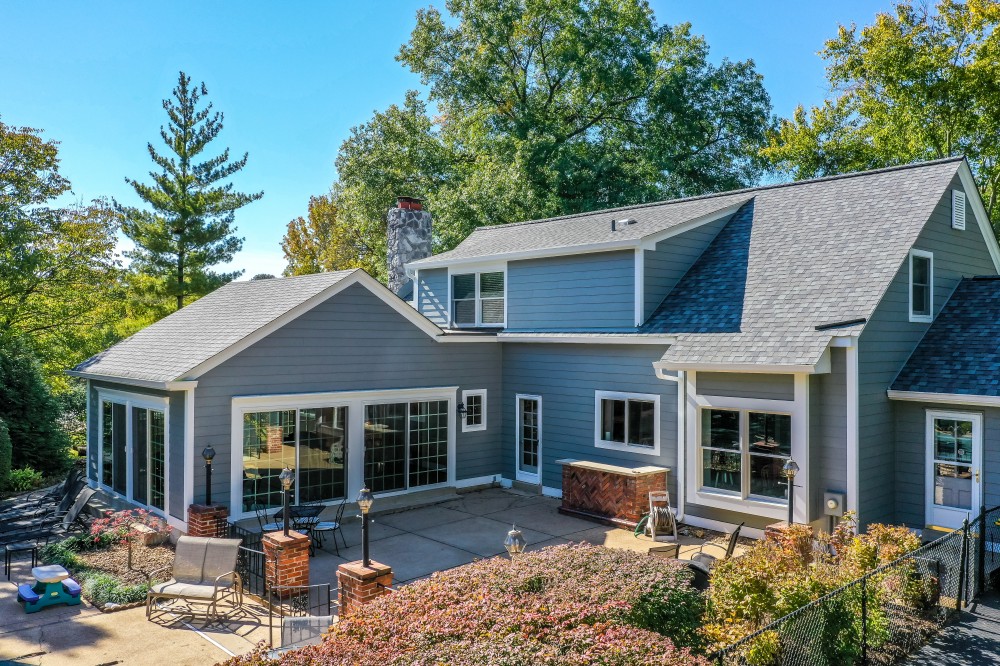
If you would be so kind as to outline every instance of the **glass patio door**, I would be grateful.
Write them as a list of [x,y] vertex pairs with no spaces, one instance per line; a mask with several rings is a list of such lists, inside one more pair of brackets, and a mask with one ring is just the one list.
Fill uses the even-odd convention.
[[365,483],[372,492],[387,492],[445,483],[448,479],[448,400],[433,400],[427,401],[366,405],[364,426],[365,438],[364,475]]
[[927,411],[927,524],[952,529],[961,528],[963,520],[977,512],[981,502],[982,418],[980,414],[934,411]]
[[517,480],[532,483],[539,483],[540,477],[539,471],[541,458],[542,437],[541,418],[541,396],[535,396],[517,395],[516,399],[517,407],[517,459],[516,476]]
[[162,511],[165,507],[165,419],[163,411],[139,407],[132,407],[132,438],[134,473],[133,488],[133,500],[137,502]]

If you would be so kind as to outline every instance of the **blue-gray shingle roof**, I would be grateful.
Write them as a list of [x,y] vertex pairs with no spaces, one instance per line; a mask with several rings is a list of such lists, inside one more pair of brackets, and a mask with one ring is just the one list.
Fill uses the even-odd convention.
[[891,390],[902,391],[986,396],[1000,396],[1000,277],[982,277],[962,280],[929,329],[892,385]]

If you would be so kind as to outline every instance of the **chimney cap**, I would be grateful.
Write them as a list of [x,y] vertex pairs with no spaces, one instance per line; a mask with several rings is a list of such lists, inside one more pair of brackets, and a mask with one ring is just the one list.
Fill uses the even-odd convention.
[[403,209],[422,210],[422,205],[423,199],[418,197],[399,195],[397,198],[397,207]]

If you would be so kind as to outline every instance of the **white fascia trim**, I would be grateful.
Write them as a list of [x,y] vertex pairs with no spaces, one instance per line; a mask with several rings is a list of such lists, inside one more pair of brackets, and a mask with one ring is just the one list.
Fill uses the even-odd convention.
[[585,334],[533,333],[513,333],[501,332],[494,337],[503,342],[536,343],[596,344],[635,345],[670,345],[676,343],[676,336],[670,335],[652,335],[625,333],[612,333],[589,336]]
[[[594,447],[601,449],[605,449],[658,457],[660,453],[660,394],[645,394],[615,391],[595,390]],[[622,400],[626,401],[633,399],[654,403],[654,447],[647,447],[606,440],[601,437],[600,431],[602,423],[602,401],[607,400]],[[626,413],[626,428],[629,417]]]
[[92,373],[70,370],[65,373],[70,376],[91,380],[104,381],[111,383],[123,384],[140,388],[147,388],[170,391],[178,391],[187,390],[197,385],[197,380],[183,380],[167,381],[147,380]]
[[788,365],[754,364],[699,363],[655,361],[652,366],[659,371],[673,370],[680,371],[730,372],[766,374],[825,374],[829,372],[829,368],[823,365],[822,360],[814,365]]
[[295,406],[301,408],[331,406],[330,401],[364,400],[369,401],[400,398],[407,399],[433,398],[447,394],[453,397],[458,391],[459,386],[443,386],[439,387],[406,388],[331,392],[281,394],[263,394],[236,396],[232,398],[232,407],[248,408]]
[[963,160],[958,169],[959,176],[966,194],[966,199],[970,204],[996,270],[1000,273],[1000,246],[995,235],[970,167],[967,161]]
[[483,256],[459,258],[431,258],[408,263],[404,267],[406,271],[480,264],[489,261],[510,261],[613,251],[638,248],[655,249],[655,243],[732,214],[753,197],[749,196],[745,200],[733,205],[643,237],[612,241],[608,241],[495,254]]
[[940,393],[887,390],[887,397],[892,400],[932,403],[994,407],[1000,407],[1000,396],[988,396]]
[[344,278],[273,320],[214,356],[201,363],[185,373],[185,377],[198,377],[240,353],[282,327],[355,284],[361,284],[387,305],[429,336],[436,339],[443,332],[440,328],[418,312],[411,306],[394,294],[386,287],[360,269],[356,269],[352,274]]
[[858,334],[850,334],[848,335],[835,335],[831,340],[829,344],[830,347],[843,348],[857,347],[859,336]]
[[486,334],[482,335],[470,334],[463,335],[461,334],[447,333],[440,335],[436,338],[437,342],[448,343],[476,343],[481,342],[494,343],[498,342],[496,335],[490,335]]
[[97,386],[96,390],[99,402],[107,400],[121,404],[129,404],[144,408],[150,408],[162,411],[168,408],[169,402],[169,398],[165,396],[153,396],[141,393],[135,393],[105,388]]
[[645,250],[641,247],[635,249],[634,293],[634,312],[635,326],[638,327],[644,323],[645,319],[644,287],[645,285],[644,262],[644,256]]

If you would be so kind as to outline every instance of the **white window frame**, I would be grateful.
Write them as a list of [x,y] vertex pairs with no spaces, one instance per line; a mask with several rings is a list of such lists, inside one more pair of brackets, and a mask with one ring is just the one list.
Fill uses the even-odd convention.
[[[515,428],[514,467],[516,480],[527,483],[542,485],[543,471],[543,448],[544,444],[543,425],[543,400],[541,394],[527,394],[517,393],[514,400],[515,418]],[[538,421],[537,425],[538,437],[538,446],[537,455],[538,461],[536,473],[525,472],[521,470],[522,420],[521,400],[532,400],[537,402],[538,408]]]
[[475,390],[462,390],[462,404],[468,407],[468,398],[471,396],[480,396],[482,405],[481,408],[481,423],[474,425],[467,425],[467,415],[462,415],[461,419],[462,423],[462,432],[470,432],[485,431],[487,428],[487,389],[477,389]]
[[[119,391],[110,389],[97,388],[97,475],[96,484],[111,495],[169,520],[170,494],[170,419],[169,398],[165,397]],[[133,407],[163,412],[164,418],[164,510],[148,504],[142,504],[132,498],[135,494],[134,463],[134,450],[132,412]],[[125,405],[126,489],[124,494],[116,492],[113,487],[103,483],[104,417],[103,402]],[[149,498],[149,478],[147,472],[147,501]]]
[[[508,281],[507,264],[503,264],[479,265],[452,269],[448,268],[447,303],[449,325],[454,328],[506,328],[507,316],[508,292]],[[503,322],[497,323],[482,323],[480,285],[480,275],[484,273],[497,273],[502,273],[504,277],[503,312]],[[454,316],[453,282],[454,276],[466,275],[475,274],[475,323],[455,323]]]
[[[795,417],[787,407],[783,410],[756,408],[742,408],[710,406],[698,409],[698,439],[696,445],[696,463],[698,467],[698,492],[703,493],[719,494],[745,501],[777,504],[787,507],[787,499],[751,494],[750,489],[750,458],[752,454],[749,448],[749,413],[771,415],[788,416],[791,424]],[[740,492],[702,485],[704,476],[704,458],[702,452],[705,448],[702,444],[702,413],[711,410],[737,412],[739,420]],[[713,447],[709,450],[722,450]],[[734,454],[738,451],[728,451]],[[775,458],[782,458],[776,454]]]
[[[614,450],[653,456],[660,456],[660,422],[661,418],[660,405],[660,396],[656,394],[647,394],[597,390],[595,394],[595,419],[594,424],[595,448]],[[602,411],[602,403],[605,400],[634,400],[654,403],[654,445],[650,447],[627,444],[628,408],[626,403],[626,443],[604,440],[601,433]]]
[[[908,281],[908,303],[909,321],[913,323],[928,323],[933,321],[934,307],[934,256],[932,252],[915,249],[911,249],[908,258],[908,266],[909,270]],[[917,314],[914,312],[913,291],[913,282],[914,270],[913,261],[914,257],[920,257],[928,259],[929,265],[928,272],[929,314]]]
[[782,400],[755,398],[738,398],[697,394],[697,371],[687,371],[685,375],[687,406],[684,422],[685,432],[685,501],[691,504],[722,509],[780,520],[787,520],[787,503],[784,499],[760,498],[750,495],[747,500],[739,496],[702,486],[702,462],[700,452],[701,430],[701,409],[708,408],[790,414],[792,443],[791,456],[801,468],[795,479],[794,496],[794,520],[800,523],[806,522],[809,505],[809,400],[808,373],[794,373],[794,400]]

